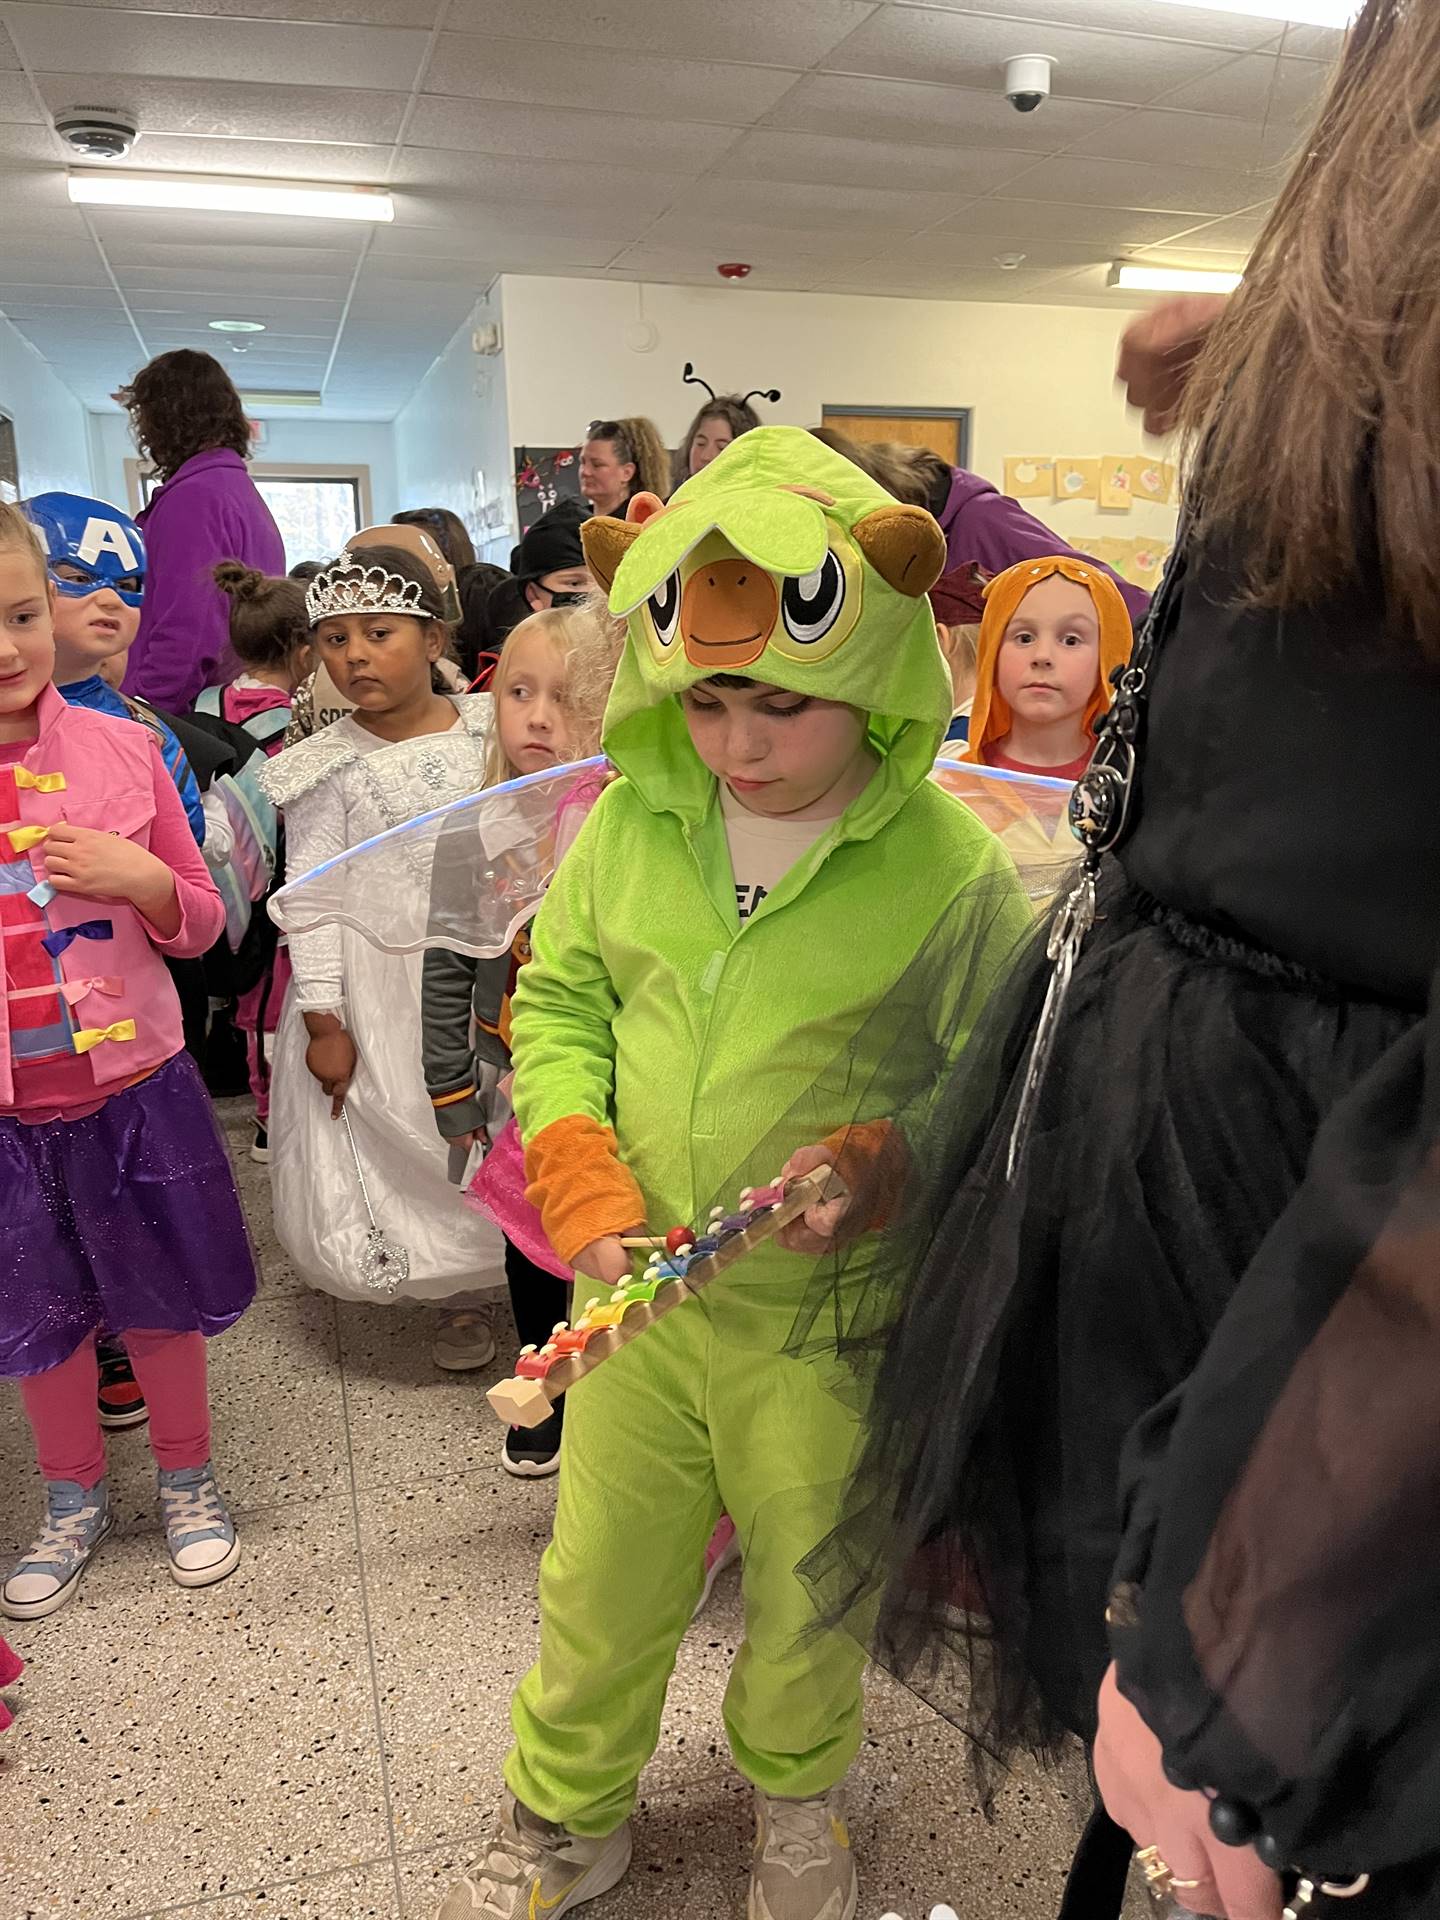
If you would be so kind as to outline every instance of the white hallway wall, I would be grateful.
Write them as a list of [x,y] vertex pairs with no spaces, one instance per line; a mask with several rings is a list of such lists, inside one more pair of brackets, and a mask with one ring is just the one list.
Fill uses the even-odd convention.
[[[373,513],[376,521],[389,519],[401,504],[396,485],[394,431],[388,422],[309,419],[298,416],[267,419],[267,442],[256,454],[256,463],[270,466],[297,463],[369,468]],[[125,461],[136,456],[124,414],[89,414],[90,439],[97,496],[128,506]]]
[[6,319],[0,318],[0,409],[14,422],[21,486],[25,495],[55,490],[88,493],[92,484],[86,408]]
[[[1035,454],[1076,457],[1153,451],[1113,382],[1116,345],[1129,312],[770,292],[741,287],[644,286],[644,315],[659,331],[655,350],[637,354],[626,344],[626,331],[636,319],[640,291],[634,284],[507,275],[501,284],[511,441],[515,444],[562,445],[577,439],[597,415],[649,414],[672,446],[679,441],[702,393],[681,383],[687,359],[718,390],[778,386],[782,402],[758,407],[764,419],[807,426],[819,423],[823,406],[972,408],[971,466],[1000,485],[1006,457]],[[1128,513],[1103,512],[1091,502],[1025,503],[1078,545],[1093,537],[1171,539],[1175,511],[1143,502]]]
[[506,355],[477,356],[471,343],[475,328],[501,319],[501,301],[494,290],[479,299],[473,314],[460,329],[394,424],[397,495],[404,506],[444,506],[457,513],[470,529],[479,557],[506,565],[513,540],[514,508],[512,438],[507,412]]

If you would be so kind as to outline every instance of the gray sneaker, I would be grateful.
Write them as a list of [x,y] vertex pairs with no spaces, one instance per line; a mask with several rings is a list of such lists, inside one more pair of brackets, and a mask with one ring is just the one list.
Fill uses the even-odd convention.
[[208,1461],[200,1468],[159,1471],[159,1492],[172,1576],[181,1587],[202,1588],[224,1579],[239,1564],[241,1549],[234,1524],[220,1494],[212,1467]]
[[837,1788],[821,1798],[788,1801],[755,1790],[757,1832],[747,1911],[748,1920],[853,1920],[857,1910],[858,1884],[844,1813],[842,1789]]
[[626,1873],[632,1856],[629,1821],[602,1840],[582,1837],[543,1821],[507,1794],[499,1841],[473,1871],[449,1890],[437,1920],[528,1920],[539,1915],[555,1920],[613,1888]]
[[89,1490],[69,1480],[46,1482],[46,1516],[40,1535],[0,1588],[0,1612],[15,1620],[35,1620],[57,1612],[74,1597],[87,1564],[114,1526],[104,1478]]

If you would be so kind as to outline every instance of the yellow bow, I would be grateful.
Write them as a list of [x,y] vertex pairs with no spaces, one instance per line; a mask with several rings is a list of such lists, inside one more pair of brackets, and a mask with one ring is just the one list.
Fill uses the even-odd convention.
[[36,774],[21,766],[16,766],[13,770],[15,786],[21,790],[32,790],[42,793],[53,793],[65,790],[67,783],[65,775],[61,772]]
[[126,1042],[136,1040],[136,1023],[132,1018],[118,1021],[107,1027],[77,1030],[72,1038],[76,1054],[85,1054],[105,1041]]
[[15,827],[8,830],[7,836],[13,849],[16,853],[22,852],[39,843],[48,835],[49,827],[41,825]]

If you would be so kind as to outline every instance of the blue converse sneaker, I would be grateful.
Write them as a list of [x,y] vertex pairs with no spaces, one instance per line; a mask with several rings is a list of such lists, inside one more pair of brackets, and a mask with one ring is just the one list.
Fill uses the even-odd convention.
[[46,1516],[40,1535],[0,1588],[0,1611],[13,1620],[35,1620],[57,1612],[74,1597],[86,1566],[113,1527],[105,1479],[88,1490],[73,1481],[46,1482]]
[[217,1583],[231,1573],[239,1563],[241,1550],[236,1530],[220,1493],[211,1464],[207,1461],[202,1467],[159,1471],[159,1489],[172,1575],[181,1587],[198,1588]]

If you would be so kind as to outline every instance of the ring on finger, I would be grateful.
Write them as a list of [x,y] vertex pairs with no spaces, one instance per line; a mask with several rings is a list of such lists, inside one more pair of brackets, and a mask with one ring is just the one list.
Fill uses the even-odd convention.
[[1154,1845],[1138,1850],[1136,1857],[1140,1864],[1148,1887],[1158,1898],[1164,1898],[1178,1890],[1193,1890],[1203,1884],[1200,1879],[1179,1879]]

